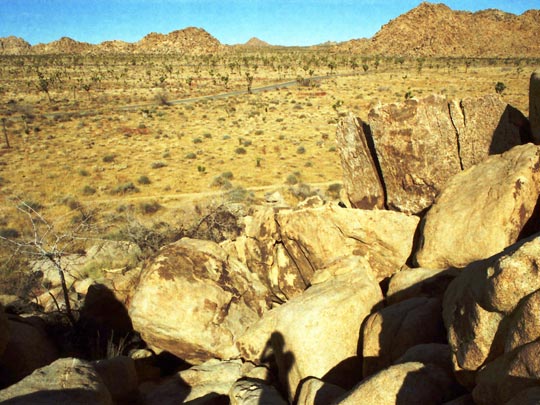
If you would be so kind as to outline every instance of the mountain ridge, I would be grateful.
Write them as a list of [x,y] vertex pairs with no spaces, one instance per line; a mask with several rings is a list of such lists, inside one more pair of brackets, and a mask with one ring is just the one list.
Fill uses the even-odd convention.
[[[540,45],[536,33],[540,32],[540,10],[527,10],[519,16],[496,9],[487,9],[474,12],[454,10],[442,3],[423,2],[418,6],[388,22],[372,37],[355,39],[336,44],[328,42],[333,51],[339,51],[370,55],[425,57],[540,57]],[[233,45],[225,45],[202,28],[189,27],[166,34],[151,32],[138,41],[133,43],[117,40],[109,40],[96,45],[64,37],[46,44],[31,45],[23,39],[13,36],[0,38],[0,54],[52,54],[75,53],[84,54],[115,53],[156,53],[165,54],[176,53],[205,54],[223,52],[236,48],[264,48],[274,46],[253,36],[246,44]],[[327,44],[318,44],[311,48],[316,49]]]

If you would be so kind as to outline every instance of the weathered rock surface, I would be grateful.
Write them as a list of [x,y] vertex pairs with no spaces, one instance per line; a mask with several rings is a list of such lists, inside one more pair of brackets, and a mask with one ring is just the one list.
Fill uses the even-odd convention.
[[489,155],[500,154],[522,143],[520,128],[517,123],[527,121],[520,111],[502,101],[498,95],[487,95],[479,98],[466,98],[460,101],[451,101],[449,105],[450,115],[457,132],[459,147],[459,154],[462,168],[467,169],[485,160]]
[[383,209],[385,205],[385,194],[378,170],[376,161],[373,157],[375,152],[373,146],[373,142],[369,127],[366,123],[350,114],[338,123],[337,137],[337,142],[339,146],[339,150],[344,177],[344,184],[350,202],[352,207],[362,209]]
[[311,377],[302,382],[302,383],[298,397],[297,405],[324,405],[332,403],[335,400],[345,394],[345,390],[342,388],[333,384],[327,383],[317,378]]
[[335,403],[336,405],[371,404],[376,405],[413,404],[440,404],[453,397],[453,379],[443,370],[432,364],[424,364],[417,362],[409,362],[391,366],[368,378],[359,383],[356,387]]
[[135,363],[131,358],[124,356],[119,356],[108,359],[100,360],[93,363],[94,368],[107,388],[111,396],[114,401],[132,401],[136,398],[139,381]]
[[141,275],[141,279],[130,304],[129,311],[135,330],[140,331],[144,340],[152,346],[165,350],[193,364],[198,364],[212,358],[233,358],[238,355],[235,345],[235,339],[242,334],[247,327],[259,319],[266,308],[265,298],[268,292],[255,276],[239,261],[227,255],[225,251],[213,242],[185,238],[163,248]]
[[449,102],[442,96],[433,95],[420,100],[410,99],[403,103],[377,106],[368,113],[368,123],[364,123],[350,115],[341,121],[337,133],[337,141],[344,173],[344,183],[352,206],[359,208],[377,208],[386,207],[407,213],[420,213],[430,206],[449,178],[462,171],[486,159],[489,155],[501,153],[529,140],[528,121],[519,111],[504,102],[496,95],[492,95]]
[[0,358],[0,386],[6,386],[15,383],[30,374],[35,370],[49,364],[58,358],[58,351],[41,326],[40,319],[32,318],[27,319],[9,315],[9,339],[3,354]]
[[540,144],[540,72],[534,72],[531,76],[530,80],[529,93],[529,120],[531,129],[531,133],[533,140],[535,144]]
[[540,403],[540,387],[536,386],[537,387],[530,388],[520,392],[511,399],[504,405],[536,405]]
[[539,268],[540,246],[540,238],[536,236],[520,242],[487,260],[471,264],[450,284],[445,295],[443,305],[443,315],[448,334],[449,343],[452,347],[454,368],[463,384],[472,387],[474,383],[473,379],[476,371],[489,361],[503,354],[505,350],[510,350],[525,342],[537,338],[540,334],[531,328],[537,320],[530,324],[530,310],[535,308],[537,298],[536,293],[540,288]]
[[399,270],[405,263],[410,255],[415,231],[418,223],[417,217],[389,211],[348,209],[332,206],[325,206],[321,208],[292,211],[280,211],[276,218],[279,227],[281,240],[287,253],[298,268],[302,278],[309,286],[315,272],[336,260],[353,255],[364,257],[369,263],[373,272],[378,280],[388,277]]
[[459,273],[459,269],[447,269],[439,270],[419,268],[411,268],[405,267],[390,279],[388,291],[386,297],[389,304],[393,304],[410,298],[423,296],[426,297],[433,297],[442,298],[449,284]]
[[4,308],[2,304],[0,304],[0,359],[9,341],[9,337],[10,333],[9,324],[7,316],[4,311]]
[[250,270],[256,273],[273,295],[273,299],[278,302],[284,302],[303,292],[307,287],[314,283],[319,271],[351,257],[361,257],[363,262],[368,262],[377,279],[382,279],[396,272],[404,265],[411,253],[414,233],[418,223],[418,217],[387,211],[377,211],[350,209],[326,205],[322,207],[275,211],[271,209],[260,210],[246,221],[246,237],[239,237],[233,245],[229,244],[226,248],[247,265]]
[[343,384],[354,384],[360,377],[354,372],[361,362],[357,355],[357,348],[360,328],[363,320],[380,303],[382,296],[379,286],[368,269],[361,272],[349,273],[337,276],[326,282],[312,286],[303,293],[284,304],[264,314],[260,321],[251,326],[243,337],[239,339],[238,345],[243,358],[258,363],[267,361],[273,356],[278,366],[281,385],[287,388],[290,399],[294,398],[299,382],[309,376],[321,378],[326,376],[325,381]]
[[372,133],[378,159],[382,172],[384,185],[387,193],[387,203],[389,208],[409,213],[418,213],[430,206],[436,195],[449,178],[461,170],[455,129],[448,110],[448,103],[443,96],[431,96],[421,100],[411,99],[402,104],[392,104],[374,108],[369,112],[368,120]]
[[487,365],[478,373],[476,381],[477,384],[472,393],[475,403],[481,405],[488,404],[493,405],[504,404],[522,391],[540,385],[540,341],[534,341],[510,352],[506,353]]
[[219,398],[227,397],[231,388],[236,381],[242,377],[242,364],[239,360],[227,361],[219,361],[214,359],[201,364],[179,372],[160,384],[147,390],[144,396],[143,403],[146,405],[154,405],[172,403],[186,403],[190,401],[198,401],[211,403]]
[[411,347],[424,343],[439,343],[445,341],[445,332],[442,317],[440,300],[436,298],[417,297],[400,302],[382,309],[374,313],[367,318],[362,327],[362,336],[363,376],[367,377],[391,365]]
[[289,403],[284,400],[274,387],[259,380],[251,379],[243,379],[236,382],[232,387],[229,393],[230,405],[285,405]]
[[434,268],[463,267],[474,261],[484,259],[499,252],[519,239],[537,230],[539,219],[535,210],[540,192],[540,148],[531,144],[518,146],[503,154],[493,156],[450,179],[422,222],[420,247],[416,254],[416,261],[420,267]]
[[62,358],[47,366],[39,369],[18,383],[0,391],[0,402],[8,404],[42,404],[47,405],[70,404],[88,404],[103,405],[114,404],[107,388],[94,368],[90,363],[72,358]]

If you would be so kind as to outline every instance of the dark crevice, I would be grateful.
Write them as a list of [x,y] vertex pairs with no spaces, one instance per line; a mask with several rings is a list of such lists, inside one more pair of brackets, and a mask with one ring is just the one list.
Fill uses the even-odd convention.
[[[464,166],[461,154],[461,150],[460,137],[459,131],[454,121],[454,117],[452,115],[451,105],[452,104],[448,103],[448,112],[452,125],[454,128],[456,136],[456,140],[457,152],[461,171],[465,170],[464,169]],[[466,120],[465,111],[462,103],[460,100],[459,106],[462,113],[463,118],[463,122],[464,128],[466,125]]]
[[388,196],[387,189],[384,178],[382,169],[377,155],[376,148],[370,126],[366,123],[360,120],[362,127],[363,134],[366,141],[369,152],[373,162],[383,191],[384,205],[385,209],[388,209]]

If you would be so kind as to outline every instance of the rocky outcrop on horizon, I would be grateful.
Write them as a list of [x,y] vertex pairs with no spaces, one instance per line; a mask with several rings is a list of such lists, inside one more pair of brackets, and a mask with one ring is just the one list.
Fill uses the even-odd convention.
[[443,4],[436,4],[424,2],[417,7],[387,23],[368,41],[352,42],[341,44],[337,47],[362,54],[421,57],[441,56],[458,57],[538,57],[540,53],[540,45],[536,34],[540,29],[540,10],[528,10],[520,16],[494,9],[483,10],[474,13],[463,11],[456,11]]
[[[518,16],[495,9],[484,10],[476,12],[456,11],[443,4],[424,2],[417,7],[387,23],[371,38],[354,39],[340,43],[330,42],[312,46],[313,49],[331,50],[367,55],[426,57],[540,57],[540,43],[537,39],[537,33],[540,29],[540,10],[529,10]],[[14,37],[0,38],[0,54],[52,54],[75,53],[175,53],[206,54],[226,51],[236,48],[264,48],[274,46],[254,37],[244,44],[232,45],[224,45],[202,28],[189,27],[166,34],[152,32],[133,44],[112,39],[96,45],[76,41],[65,37],[51,43],[32,46],[22,39]]]

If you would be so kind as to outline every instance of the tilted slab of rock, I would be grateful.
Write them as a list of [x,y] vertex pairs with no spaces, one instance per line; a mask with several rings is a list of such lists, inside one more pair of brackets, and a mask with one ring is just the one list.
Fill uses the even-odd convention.
[[366,259],[377,279],[381,280],[397,272],[405,263],[410,255],[415,231],[419,220],[417,217],[391,211],[347,209],[333,206],[325,206],[320,208],[299,210],[280,211],[276,217],[282,243],[287,253],[299,270],[299,276],[308,286],[318,270],[324,268],[336,260],[351,256],[360,256]]
[[467,169],[485,160],[489,155],[500,154],[522,143],[518,121],[524,122],[526,119],[521,112],[501,100],[498,95],[487,95],[479,98],[466,98],[460,101],[450,101],[449,106],[451,119],[456,128],[459,146],[459,152],[462,168]]
[[376,312],[369,316],[362,325],[362,350],[363,362],[362,373],[365,378],[391,365],[411,347],[424,343],[439,343],[445,341],[445,332],[442,317],[440,300],[435,298],[416,297],[391,305]]
[[479,405],[502,405],[506,403],[520,392],[540,385],[540,342],[538,340],[527,344],[510,352],[506,353],[484,367],[478,374],[476,381],[477,384],[472,393],[475,403]]
[[[417,217],[390,211],[349,209],[326,205],[318,208],[311,208],[275,210],[270,208],[259,211],[246,221],[245,235],[223,245],[225,249],[245,263],[250,270],[258,274],[259,278],[272,293],[275,301],[282,303],[301,293],[312,284],[337,274],[352,270],[358,263],[368,263],[376,277],[380,280],[398,271],[411,255],[414,235],[419,220]],[[325,271],[324,275],[317,276],[320,271]]]
[[337,142],[339,146],[339,150],[344,177],[344,185],[347,191],[348,197],[352,207],[362,209],[384,208],[385,200],[385,195],[376,163],[373,158],[374,151],[371,133],[366,133],[363,131],[370,131],[368,125],[350,113],[349,115],[340,121],[338,125],[337,136]]
[[368,378],[359,383],[356,387],[334,403],[336,405],[344,405],[371,404],[376,405],[413,404],[434,405],[441,404],[446,400],[452,398],[454,387],[454,381],[444,370],[433,364],[425,364],[418,362],[408,362],[391,366]]
[[3,354],[0,358],[0,386],[10,385],[20,380],[30,374],[35,370],[51,363],[56,360],[59,356],[58,350],[46,333],[44,327],[44,323],[40,318],[34,317],[24,318],[9,314],[8,319],[9,339]]
[[441,269],[451,267],[463,267],[474,261],[487,258],[499,252],[533,230],[538,228],[539,218],[535,210],[540,192],[540,148],[532,143],[515,147],[501,155],[495,155],[450,179],[423,220],[421,227],[420,247],[416,254],[416,262],[421,267]]
[[281,384],[288,389],[290,399],[294,398],[298,384],[308,376],[322,378],[331,372],[335,376],[339,375],[342,381],[359,378],[351,366],[359,366],[360,361],[357,357],[357,348],[360,328],[363,320],[382,301],[382,294],[379,286],[368,268],[363,271],[339,275],[323,283],[312,286],[302,294],[293,298],[284,304],[264,314],[260,321],[251,326],[237,342],[243,358],[258,363],[266,361],[274,354],[279,370]]
[[0,402],[4,403],[25,405],[30,404],[56,405],[61,404],[73,404],[106,405],[113,404],[110,394],[97,372],[91,364],[82,360],[71,358],[62,358],[45,367],[39,369],[18,383],[0,391]]
[[429,207],[448,179],[463,170],[486,159],[489,155],[503,152],[525,141],[528,127],[527,119],[518,110],[503,102],[497,94],[449,102],[442,96],[433,95],[420,100],[412,99],[403,103],[378,106],[369,112],[367,124],[350,115],[343,119],[338,126],[337,142],[344,174],[344,183],[352,206],[359,208],[381,208],[381,201],[387,208],[409,213],[419,213]]
[[135,291],[129,307],[129,312],[135,330],[140,332],[144,340],[152,346],[167,351],[193,364],[198,364],[212,358],[228,359],[238,355],[235,345],[235,339],[267,309],[266,300],[268,292],[253,273],[237,260],[227,255],[225,251],[213,242],[185,238],[163,248],[142,273],[140,282]]
[[460,270],[451,268],[449,269],[435,269],[413,268],[405,267],[391,277],[389,284],[388,291],[386,295],[388,304],[393,304],[410,298],[423,296],[424,297],[435,297],[442,298],[450,282],[459,274]]
[[448,104],[444,96],[431,96],[421,100],[411,99],[402,104],[392,104],[372,109],[367,117],[370,125],[387,195],[387,207],[410,213],[418,213],[430,206],[438,192],[450,177],[461,170],[458,151],[456,131],[449,113]]
[[532,136],[533,140],[535,144],[540,144],[540,72],[534,72],[531,76],[530,80],[529,93],[529,118]]
[[461,383],[470,387],[474,386],[474,376],[478,370],[488,362],[509,350],[517,350],[519,345],[540,338],[540,331],[531,329],[538,321],[531,321],[528,314],[535,306],[536,295],[540,287],[540,237],[536,236],[520,242],[510,247],[503,252],[483,261],[474,263],[462,270],[461,274],[451,283],[446,292],[443,303],[443,316],[448,334],[448,340],[452,349],[454,368]]

